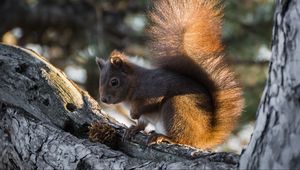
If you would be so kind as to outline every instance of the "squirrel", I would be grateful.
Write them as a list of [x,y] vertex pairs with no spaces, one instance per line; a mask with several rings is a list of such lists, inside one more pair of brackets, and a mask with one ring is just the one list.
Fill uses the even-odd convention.
[[114,104],[122,102],[127,103],[130,107],[130,117],[139,120],[137,124],[130,127],[124,134],[124,139],[128,139],[146,127],[149,123],[155,126],[155,132],[150,135],[148,144],[156,144],[162,142],[167,142],[188,145],[203,149],[211,149],[220,144],[227,138],[235,126],[243,107],[242,91],[234,73],[230,68],[225,58],[224,49],[221,40],[221,31],[223,8],[219,0],[154,0],[153,9],[149,12],[150,26],[147,31],[150,37],[149,45],[151,52],[149,59],[153,65],[152,69],[142,67],[130,62],[125,54],[114,50],[107,61],[96,57],[96,61],[100,70],[99,91],[101,101],[108,104]]

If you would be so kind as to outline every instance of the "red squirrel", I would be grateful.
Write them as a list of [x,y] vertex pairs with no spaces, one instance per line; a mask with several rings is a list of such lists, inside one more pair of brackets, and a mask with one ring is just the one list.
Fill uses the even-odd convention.
[[108,104],[114,104],[122,102],[129,104],[131,118],[139,120],[137,125],[131,126],[126,132],[123,138],[127,139],[144,129],[150,123],[155,126],[155,133],[151,134],[148,143],[151,144],[163,142],[168,142],[188,145],[203,149],[210,149],[223,142],[234,128],[243,107],[242,91],[234,75],[225,60],[223,46],[221,40],[222,8],[219,0],[155,0],[153,8],[148,14],[151,25],[148,30],[150,41],[151,56],[149,58],[154,68],[150,69],[144,68],[130,62],[124,53],[116,51],[112,52],[108,61],[97,58],[96,61],[100,70],[99,92],[101,101]]

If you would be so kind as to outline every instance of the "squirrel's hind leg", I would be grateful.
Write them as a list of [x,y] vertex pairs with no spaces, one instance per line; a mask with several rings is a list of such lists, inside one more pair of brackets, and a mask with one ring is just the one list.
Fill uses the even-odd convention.
[[212,110],[209,97],[205,94],[201,93],[192,93],[190,94],[186,94],[174,96],[165,101],[163,104],[161,112],[164,120],[172,120],[170,121],[165,121],[165,125],[167,133],[167,135],[173,141],[178,144],[188,145],[201,148],[206,146],[210,142],[209,140],[211,133],[211,119],[213,118]]
[[153,132],[155,133],[152,133],[148,139],[147,144],[149,146],[156,144],[159,144],[164,142],[172,144],[175,144],[175,142],[174,142],[168,137],[164,135],[160,134]]

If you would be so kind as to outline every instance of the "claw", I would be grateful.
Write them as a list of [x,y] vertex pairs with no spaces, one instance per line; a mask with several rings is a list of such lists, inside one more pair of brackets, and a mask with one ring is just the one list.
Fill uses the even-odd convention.
[[123,143],[124,141],[130,139],[140,131],[140,128],[137,126],[132,126],[126,130],[122,138]]
[[131,118],[134,119],[139,119],[141,115],[137,113],[133,112],[131,112],[130,115]]
[[163,142],[173,144],[175,143],[168,137],[167,136],[155,133],[151,134],[147,142],[148,147],[149,146],[153,146],[152,145],[156,144],[165,143]]

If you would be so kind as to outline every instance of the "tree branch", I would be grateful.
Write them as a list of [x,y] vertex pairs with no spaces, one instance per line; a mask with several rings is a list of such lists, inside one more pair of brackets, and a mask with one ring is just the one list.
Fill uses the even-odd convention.
[[[140,133],[131,140],[122,142],[121,138],[125,129],[112,118],[100,111],[100,107],[95,100],[69,80],[66,77],[63,72],[57,69],[47,62],[44,58],[29,50],[21,48],[4,45],[0,45],[0,138],[0,168],[53,168],[57,169],[92,168],[90,169],[109,168],[176,168],[183,169],[192,168],[211,169],[236,168],[239,158],[237,155],[229,153],[218,153],[206,152],[185,146],[165,144],[157,145],[150,147],[146,146],[147,135]],[[97,120],[102,124],[108,126],[114,130],[117,142],[113,149],[99,143],[90,143],[87,138],[87,125]]]

